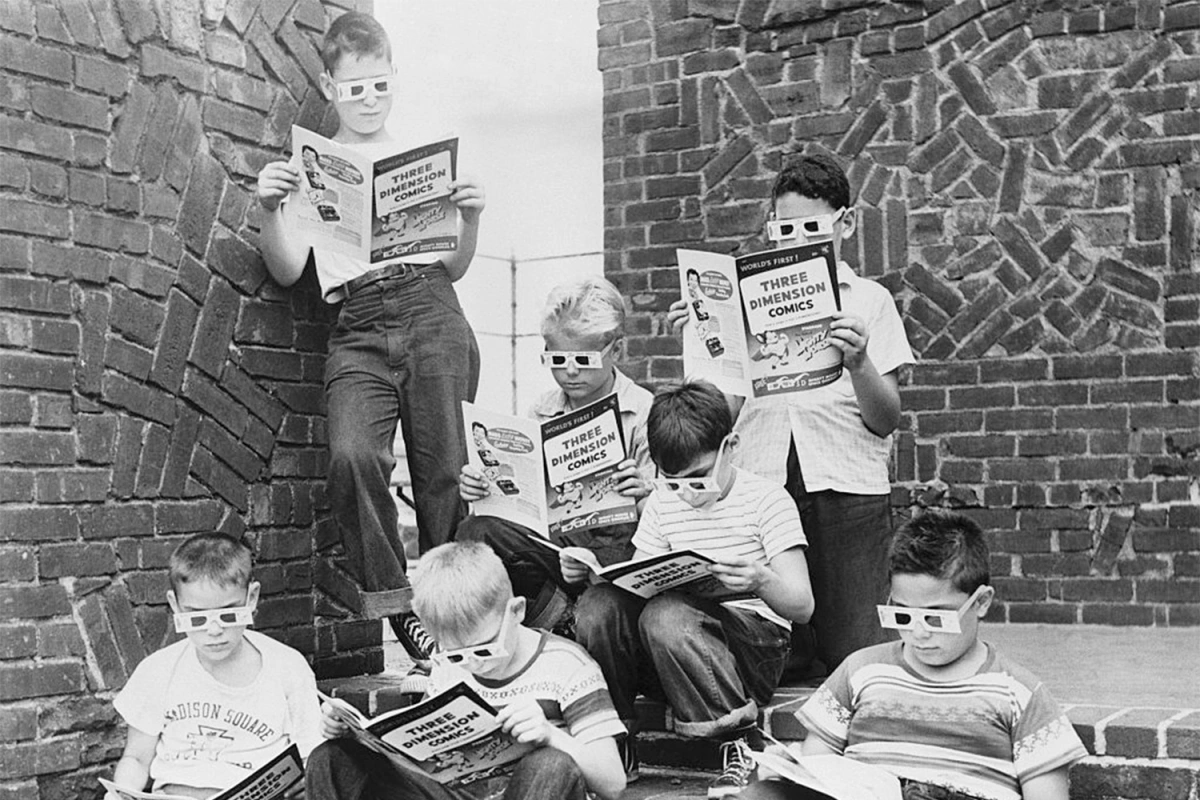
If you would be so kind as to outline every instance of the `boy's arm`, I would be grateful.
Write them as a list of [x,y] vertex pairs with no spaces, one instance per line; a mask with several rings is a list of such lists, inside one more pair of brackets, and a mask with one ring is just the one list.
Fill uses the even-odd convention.
[[842,753],[831,746],[817,736],[809,735],[801,742],[800,748],[802,756],[834,755],[843,755]]
[[458,246],[453,253],[442,260],[443,266],[452,281],[456,281],[464,276],[474,257],[477,245],[480,215],[486,203],[484,189],[471,178],[463,176],[449,185],[453,191],[449,198],[461,212]]
[[282,286],[291,286],[301,277],[308,257],[309,247],[305,240],[290,230],[284,219],[282,203],[291,192],[298,190],[300,183],[299,171],[295,166],[285,161],[277,161],[265,165],[258,175],[257,196],[263,211],[259,245],[266,266],[273,279]]
[[1069,795],[1068,774],[1070,765],[1065,765],[1052,771],[1040,774],[1021,782],[1021,793],[1024,800],[1068,800]]
[[742,558],[728,559],[710,567],[711,572],[728,588],[734,591],[754,593],[779,615],[794,622],[806,623],[812,614],[815,607],[803,548],[797,546],[787,549],[768,561]]
[[866,323],[862,318],[843,312],[836,312],[830,328],[830,340],[843,354],[843,364],[849,373],[865,426],[877,436],[884,437],[893,432],[899,423],[901,410],[898,382],[894,369],[881,376],[867,352],[869,334]]
[[149,734],[129,726],[125,748],[114,770],[113,782],[123,788],[139,791],[144,790],[150,775],[150,770],[156,751],[159,736]]
[[503,708],[497,716],[502,728],[518,741],[554,748],[570,756],[579,767],[590,790],[606,800],[615,800],[625,788],[625,772],[614,741],[610,736],[583,743],[564,729],[552,725],[546,718],[538,702],[532,697],[526,697]]

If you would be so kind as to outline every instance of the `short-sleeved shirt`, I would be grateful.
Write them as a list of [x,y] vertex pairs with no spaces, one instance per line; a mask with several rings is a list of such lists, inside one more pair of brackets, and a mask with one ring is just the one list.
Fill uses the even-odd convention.
[[1087,753],[1072,726],[1043,683],[1026,670],[999,655],[989,644],[987,658],[975,675],[958,681],[932,682],[919,675],[904,660],[901,641],[865,648],[850,655],[795,714],[813,736],[847,757],[879,766],[901,777],[946,787],[991,800],[1021,800],[1020,783],[1081,759]]
[[[695,508],[671,492],[653,492],[644,508],[633,542],[638,551],[652,556],[679,550],[691,549],[719,559],[737,557],[770,560],[791,548],[808,546],[795,503],[782,487],[745,470],[734,468],[734,482],[727,495],[706,508]],[[728,601],[727,605],[749,609],[789,630],[790,622],[772,610],[763,600],[757,599]]]
[[[435,695],[463,681],[484,699],[497,710],[530,696],[537,701],[549,722],[564,729],[577,740],[584,743],[621,735],[626,732],[617,715],[600,668],[582,647],[571,641],[547,632],[540,632],[540,640],[535,652],[526,665],[512,676],[499,680],[477,677],[460,667],[449,665],[435,665],[430,676],[428,695]],[[472,798],[490,798],[502,796],[508,778],[496,778],[470,784],[460,790]]]
[[[849,372],[845,368],[837,381],[811,390],[745,400],[734,429],[742,438],[733,463],[782,485],[786,482],[788,445],[794,440],[806,489],[813,492],[830,489],[849,494],[887,494],[890,490],[888,470],[892,436],[879,437],[865,426]],[[868,331],[867,354],[881,376],[915,360],[891,294],[877,282],[856,276],[844,262],[837,267],[842,310],[862,318]]]
[[262,664],[257,678],[247,686],[233,687],[219,682],[201,665],[193,645],[187,638],[161,649],[140,662],[113,704],[131,728],[159,737],[150,772],[154,785],[177,784],[195,787],[225,789],[242,780],[294,742],[304,759],[321,740],[319,704],[314,674],[300,652],[252,630],[246,630],[243,646],[251,645],[261,653]]

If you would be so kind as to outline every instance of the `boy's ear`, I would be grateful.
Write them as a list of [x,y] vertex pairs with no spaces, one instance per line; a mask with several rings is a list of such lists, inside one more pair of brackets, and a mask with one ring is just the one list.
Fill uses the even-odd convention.
[[995,591],[994,587],[987,585],[977,601],[975,608],[975,612],[980,620],[985,618],[995,597]]
[[857,227],[857,216],[855,207],[851,206],[845,210],[841,221],[842,225],[842,231],[841,235],[843,239],[849,239],[853,237]]
[[324,97],[327,101],[332,102],[336,96],[334,83],[332,78],[328,72],[321,72],[319,76],[319,87]]
[[525,597],[521,596],[515,596],[508,603],[508,608],[516,617],[518,623],[522,623],[525,621],[527,606],[527,601]]
[[180,613],[179,603],[178,602],[177,597],[173,589],[169,589],[167,592],[167,600],[172,613]]
[[252,580],[249,584],[247,594],[246,606],[255,609],[259,599],[261,588],[260,582]]

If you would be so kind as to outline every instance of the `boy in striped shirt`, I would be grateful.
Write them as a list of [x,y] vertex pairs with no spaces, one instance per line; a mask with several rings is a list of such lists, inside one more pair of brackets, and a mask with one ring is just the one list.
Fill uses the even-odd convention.
[[[735,795],[747,784],[754,767],[748,750],[762,747],[755,734],[758,711],[774,694],[788,654],[791,622],[807,622],[814,608],[804,551],[806,541],[795,505],[782,487],[732,465],[730,455],[738,445],[729,408],[722,394],[709,383],[693,382],[662,390],[655,397],[647,419],[647,440],[651,457],[662,476],[644,508],[634,537],[635,559],[689,548],[706,554],[719,562],[710,569],[725,587],[750,599],[719,602],[669,590],[647,601],[607,584],[594,585],[580,600],[576,615],[577,638],[600,664],[619,715],[631,732],[625,744],[627,765],[632,764],[634,703],[639,690],[665,698],[673,710],[676,732],[722,740],[723,771],[708,789],[710,799]],[[565,580],[578,582],[589,578],[586,567],[564,555],[561,563]]]
[[589,791],[604,800],[615,800],[625,787],[625,778],[614,738],[624,733],[597,665],[579,645],[552,634],[522,625],[527,599],[515,596],[505,566],[491,548],[479,541],[442,544],[423,555],[414,583],[413,609],[441,649],[433,654],[428,694],[433,695],[463,682],[498,710],[503,729],[519,741],[537,746],[519,761],[510,776],[488,778],[457,788],[448,788],[422,775],[393,768],[389,760],[351,739],[327,706],[323,707],[322,732],[328,740],[314,751],[307,765],[307,797],[325,800],[558,800],[586,800]]
[[[899,630],[901,641],[871,646],[851,654],[796,714],[809,732],[801,748],[803,756],[838,754],[883,768],[899,777],[905,800],[1068,800],[1068,767],[1087,753],[1070,723],[1041,681],[978,638],[978,629],[995,594],[990,584],[988,548],[978,524],[962,514],[928,510],[897,530],[889,555],[891,604],[877,607],[882,626]],[[742,796],[756,800],[793,800],[812,797],[805,789],[782,781],[769,780],[754,784]]]

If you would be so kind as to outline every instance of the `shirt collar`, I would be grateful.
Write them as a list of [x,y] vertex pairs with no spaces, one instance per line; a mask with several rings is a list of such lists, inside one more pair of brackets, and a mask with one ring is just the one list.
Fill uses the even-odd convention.
[[[559,416],[569,411],[569,400],[563,391],[558,390],[536,404],[534,410],[538,416],[550,418]],[[637,385],[618,369],[613,367],[615,375],[612,392],[617,395],[619,406],[622,412],[635,408],[636,404],[630,393]]]

